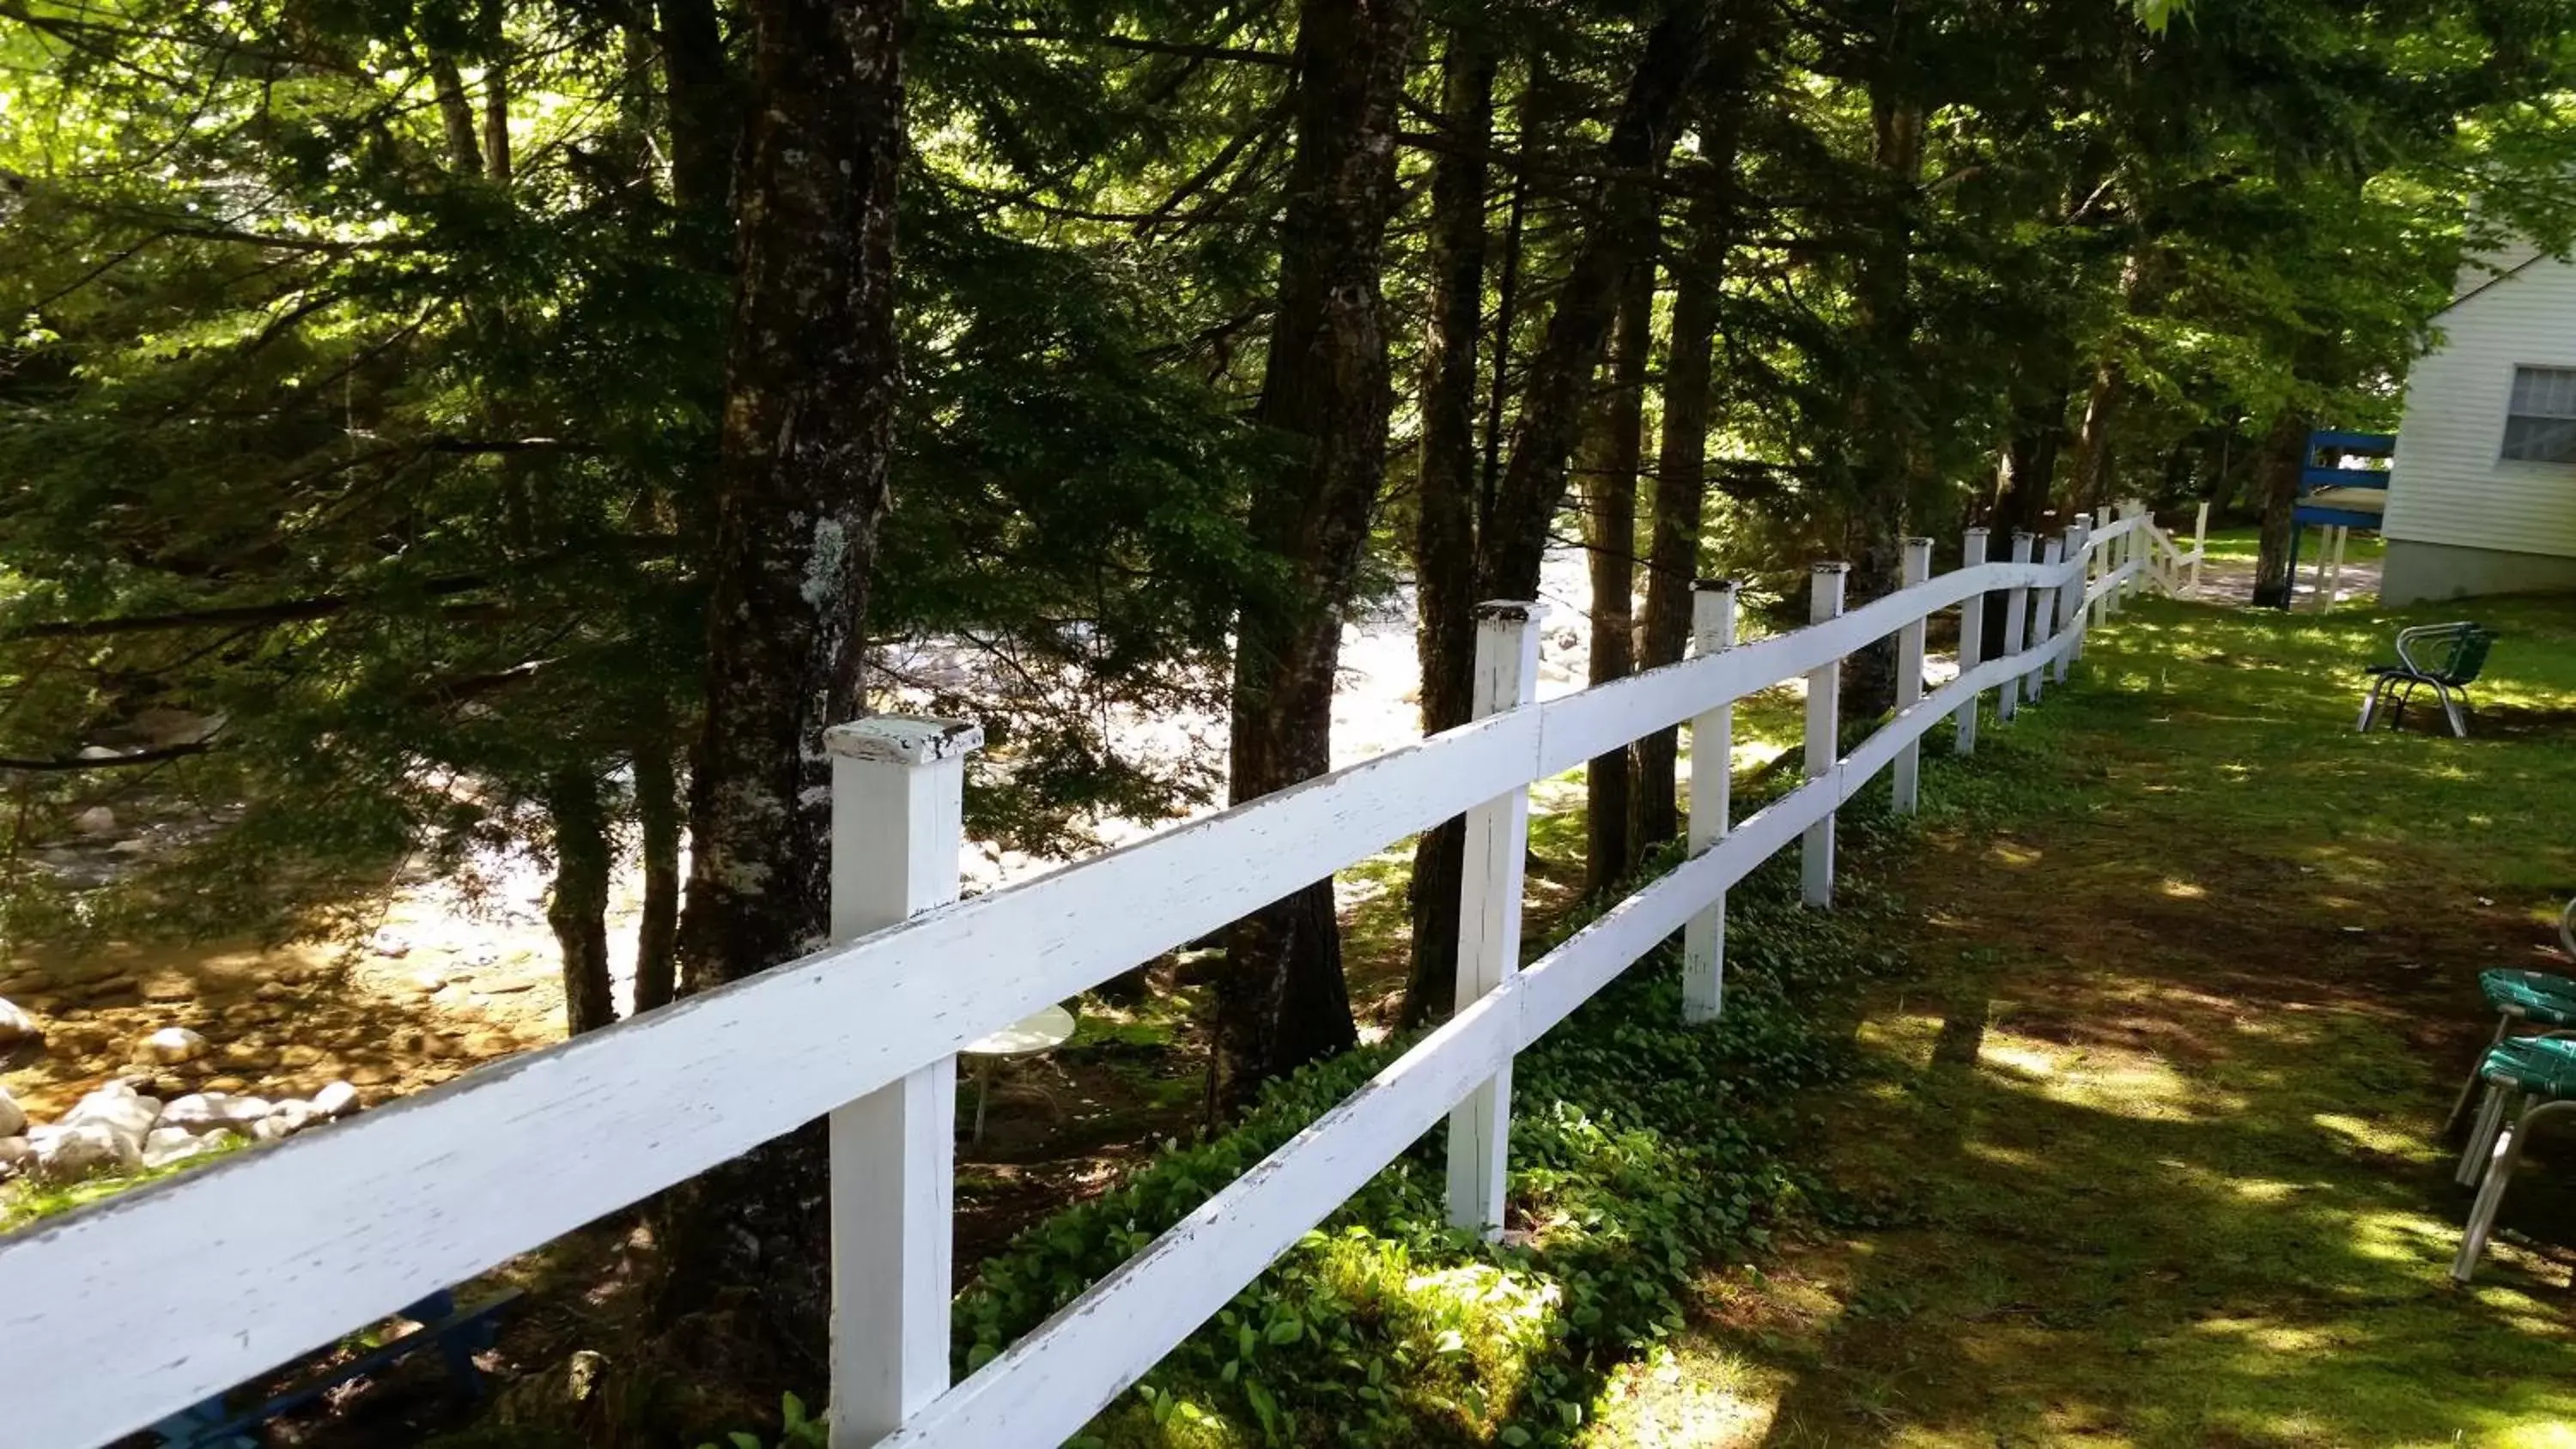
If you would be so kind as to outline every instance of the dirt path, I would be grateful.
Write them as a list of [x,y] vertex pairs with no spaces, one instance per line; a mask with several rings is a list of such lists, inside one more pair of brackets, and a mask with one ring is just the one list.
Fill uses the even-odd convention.
[[[2473,973],[2490,964],[2547,964],[2538,912],[2576,868],[2561,821],[2499,824],[2571,783],[2564,741],[2453,748],[2422,737],[2355,736],[2312,675],[2374,626],[2321,636],[2319,622],[2158,606],[2101,652],[2093,682],[2008,735],[2006,830],[1977,817],[1940,824],[1894,872],[1888,934],[1911,968],[1860,1003],[1861,1080],[1806,1123],[1818,1172],[1841,1194],[1820,1225],[1771,1262],[1711,1277],[1697,1326],[1670,1357],[1623,1376],[1593,1445],[2563,1445],[2576,1442],[2575,1172],[2564,1147],[2519,1175],[2504,1221],[2520,1232],[2465,1293],[2446,1280],[2462,1208],[2438,1125],[2480,1034]],[[2576,636],[2560,634],[2552,667],[2576,665]],[[2533,693],[2565,691],[2557,678],[2518,682]]]

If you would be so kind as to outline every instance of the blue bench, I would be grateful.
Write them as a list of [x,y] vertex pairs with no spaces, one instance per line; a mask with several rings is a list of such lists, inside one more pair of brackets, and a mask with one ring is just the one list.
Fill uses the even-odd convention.
[[400,1316],[421,1325],[417,1331],[301,1380],[247,1408],[228,1408],[229,1394],[219,1395],[168,1417],[153,1426],[167,1449],[259,1449],[258,1428],[269,1420],[312,1401],[338,1385],[379,1371],[412,1354],[434,1348],[445,1361],[452,1384],[463,1399],[479,1398],[483,1383],[473,1357],[495,1343],[498,1317],[522,1296],[511,1290],[460,1311],[452,1291],[441,1290],[406,1308]]

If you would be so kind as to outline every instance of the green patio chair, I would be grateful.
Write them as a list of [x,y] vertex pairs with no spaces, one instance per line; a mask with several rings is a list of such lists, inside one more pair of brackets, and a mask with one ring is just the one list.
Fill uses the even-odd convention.
[[[2481,992],[2498,1019],[2489,1049],[2504,1042],[2519,1024],[2544,1028],[2538,1035],[2549,1036],[2576,1029],[2576,977],[2546,972],[2496,968],[2479,974]],[[2482,1053],[2463,1086],[2445,1123],[2445,1133],[2456,1130],[2483,1079],[2484,1057]],[[2564,951],[2571,961],[2576,961],[2576,899],[2571,899],[2562,911],[2557,932]],[[2464,1158],[2462,1185],[2471,1185]]]
[[2383,704],[2390,705],[2391,727],[2401,723],[2404,710],[2418,688],[2432,688],[2456,737],[2466,737],[2467,686],[2479,678],[2496,635],[2473,622],[2461,621],[2443,624],[2416,626],[2401,630],[2395,639],[2396,664],[2373,664],[2366,672],[2370,680],[2361,708],[2357,729],[2365,733],[2372,727]]
[[2576,1111],[2576,1041],[2564,1036],[2512,1038],[2491,1048],[2482,1062],[2480,1075],[2489,1088],[2458,1172],[2463,1183],[2475,1181],[2479,1187],[2450,1276],[2458,1283],[2468,1284],[2488,1242],[2504,1194],[2531,1132],[2544,1118]]
[[[2481,988],[2500,1016],[2496,1039],[2481,1059],[2452,1114],[2455,1122],[2472,1091],[2483,1082],[2487,1090],[2455,1174],[2458,1183],[2479,1188],[2451,1274],[2456,1282],[2468,1283],[2487,1243],[2504,1194],[2532,1130],[2546,1117],[2576,1110],[2576,1030],[2576,978],[2537,972],[2498,970],[2481,973]],[[2576,959],[2576,898],[2562,910],[2558,934],[2570,957]],[[2532,1036],[2507,1037],[2515,1021],[2547,1023],[2560,1028]]]

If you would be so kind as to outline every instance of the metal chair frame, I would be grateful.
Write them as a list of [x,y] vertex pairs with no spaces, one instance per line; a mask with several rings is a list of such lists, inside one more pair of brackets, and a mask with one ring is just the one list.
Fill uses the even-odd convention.
[[[2463,1286],[2469,1282],[2489,1240],[2505,1192],[2532,1129],[2545,1117],[2576,1111],[2576,1098],[2553,1098],[2526,1108],[2531,1092],[2491,1081],[2454,1175],[2460,1186],[2478,1188],[2450,1276]],[[2557,934],[2571,958],[2576,958],[2576,899],[2571,899],[2562,911]],[[2454,1124],[2484,1074],[2484,1053],[2453,1111]],[[2514,1015],[2508,1012],[2499,1023],[2494,1042],[2503,1041]],[[2542,1037],[2563,1038],[2576,1036],[2576,1030],[2557,1030],[2535,1034]]]
[[[2357,728],[2362,733],[2372,728],[2382,703],[2391,703],[2391,726],[2402,723],[2403,713],[2419,688],[2433,689],[2455,737],[2466,738],[2467,685],[2475,676],[2475,670],[2464,676],[2455,669],[2460,651],[2476,636],[2494,637],[2472,621],[2458,621],[2442,624],[2413,626],[2400,631],[2394,643],[2399,662],[2396,666],[2374,666],[2372,680],[2361,706]],[[2447,646],[2447,652],[2433,667],[2419,661],[2414,650],[2418,647]]]
[[[2443,1131],[2446,1136],[2456,1131],[2480,1085],[2486,1053],[2507,1038],[2515,1021],[2528,1019],[2521,1013],[2508,1008],[2501,1013],[2487,1048],[2481,1049],[2446,1119]],[[2576,961],[2576,898],[2571,898],[2563,909],[2558,925],[2558,934],[2563,950],[2571,961]],[[2547,1031],[2535,1035],[2554,1036],[2570,1034],[2563,1031]],[[2464,1174],[2460,1179],[2463,1185],[2469,1185],[2475,1180]],[[2576,978],[2569,978],[2572,985],[2576,985]],[[2463,1174],[2467,1166],[2464,1158]]]
[[[2463,1186],[2476,1181],[2479,1190],[2464,1229],[2462,1244],[2450,1274],[2456,1283],[2468,1284],[2489,1241],[2503,1197],[2530,1133],[2544,1117],[2576,1112],[2576,1099],[2553,1098],[2523,1110],[2522,1104],[2531,1094],[2491,1083],[2489,1096],[2480,1113],[2480,1131],[2473,1134],[2459,1174]],[[2484,1157],[2483,1172],[2475,1160]]]

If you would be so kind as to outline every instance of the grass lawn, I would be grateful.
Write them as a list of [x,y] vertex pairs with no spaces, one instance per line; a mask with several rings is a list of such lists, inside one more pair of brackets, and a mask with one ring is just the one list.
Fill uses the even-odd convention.
[[[2213,528],[2207,536],[2207,556],[2209,561],[2254,564],[2259,554],[2259,529],[2248,527]],[[2348,536],[2345,558],[2348,564],[2379,562],[2385,555],[2385,540],[2377,531],[2357,531]],[[2301,544],[2301,565],[2312,566],[2323,530],[2312,525],[2306,531]],[[2177,536],[2177,542],[2187,547],[2189,542],[2187,523],[2183,533]]]
[[1620,1372],[1586,1441],[1595,1449],[1656,1445],[2576,1445],[2576,1147],[2544,1140],[2505,1207],[2509,1233],[2468,1292],[2446,1279],[2466,1198],[2451,1186],[2440,1120],[2484,1032],[2474,972],[2498,964],[2543,964],[2558,902],[2576,890],[2576,600],[2479,600],[2476,615],[2502,630],[2470,741],[2421,732],[2353,734],[2359,668],[2405,618],[2358,606],[2320,617],[2151,602],[2095,640],[2077,682],[1989,739],[1975,762],[1929,776],[1922,840],[1877,862],[1889,900],[1862,905],[1909,964],[1848,1004],[1862,1075],[1802,1124],[1810,1164],[1849,1199],[1761,1266],[1712,1272],[1671,1350]]

